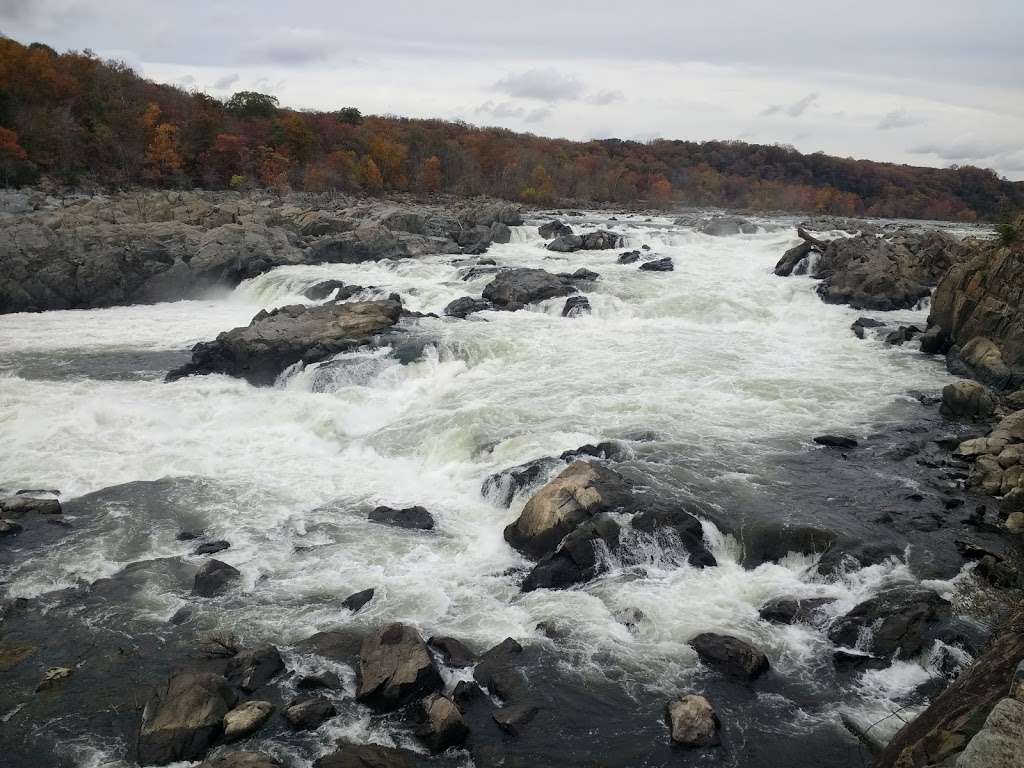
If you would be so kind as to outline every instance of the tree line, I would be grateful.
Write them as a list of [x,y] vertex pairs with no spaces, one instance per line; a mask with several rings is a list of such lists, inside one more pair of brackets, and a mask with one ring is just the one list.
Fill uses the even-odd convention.
[[491,195],[544,205],[568,202],[666,207],[677,204],[854,215],[962,220],[993,220],[1024,205],[1024,184],[1009,182],[990,170],[967,166],[937,169],[801,153],[791,147],[730,141],[625,141],[612,139],[577,142],[452,121],[362,115],[356,107],[326,112],[286,110],[270,95],[243,90],[222,101],[207,94],[146,81],[122,62],[102,60],[89,51],[58,53],[42,43],[24,44],[0,38],[0,184],[18,186],[35,183],[42,177],[70,186],[93,184],[114,188],[138,184],[171,187],[296,189],[314,192],[342,191],[378,194],[389,191]]

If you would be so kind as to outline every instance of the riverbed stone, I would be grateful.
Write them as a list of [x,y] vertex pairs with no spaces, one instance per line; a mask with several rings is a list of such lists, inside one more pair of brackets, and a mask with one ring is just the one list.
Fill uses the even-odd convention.
[[207,672],[185,672],[173,676],[164,688],[160,689],[147,703],[143,712],[138,742],[139,762],[143,765],[163,765],[177,761],[201,759],[207,750],[222,733],[224,717],[235,704],[236,696],[223,676]]
[[770,667],[768,659],[764,652],[745,641],[733,636],[714,633],[702,633],[693,638],[689,643],[697,653],[702,662],[729,675],[753,679],[768,671]]
[[369,513],[368,519],[374,522],[381,523],[401,528],[419,530],[433,530],[435,523],[433,517],[423,506],[415,506],[398,509],[386,506],[378,506]]
[[864,630],[871,630],[866,650],[876,655],[887,657],[897,654],[902,659],[910,658],[921,650],[926,643],[928,631],[950,616],[950,605],[931,589],[915,586],[905,586],[887,589],[859,604],[833,624],[828,633],[830,640],[839,645],[856,648]]
[[720,722],[710,702],[704,696],[691,694],[669,702],[666,708],[666,720],[669,727],[672,742],[685,747],[708,747],[720,744]]
[[332,701],[323,697],[301,697],[291,701],[282,712],[284,717],[293,730],[314,730],[329,719],[337,715],[336,707]]
[[339,742],[337,750],[333,752],[318,758],[314,764],[314,768],[413,768],[416,756],[414,752],[375,744],[354,744],[343,742]]
[[274,709],[273,705],[268,701],[252,700],[243,703],[229,711],[223,718],[223,725],[225,740],[237,740],[254,733],[268,720]]
[[571,280],[541,269],[531,268],[515,268],[501,271],[483,290],[482,297],[499,309],[510,310],[519,309],[528,304],[571,294],[577,291]]
[[208,759],[199,765],[198,768],[282,768],[281,763],[274,758],[262,753],[247,751],[223,753]]
[[212,597],[227,589],[231,582],[241,578],[241,573],[232,566],[217,559],[211,559],[202,565],[195,574],[195,581],[192,594],[203,597]]
[[247,693],[251,693],[268,683],[276,676],[285,669],[285,664],[278,649],[272,645],[264,644],[251,649],[241,651],[229,660],[225,674],[229,682]]
[[433,753],[440,753],[452,747],[457,747],[464,743],[469,733],[469,728],[456,704],[450,698],[434,692],[421,702],[421,713],[422,719],[416,730],[416,734]]
[[400,623],[391,623],[365,639],[360,650],[358,683],[356,696],[360,702],[379,712],[393,711],[415,698],[443,688],[443,682],[434,660],[416,628]]

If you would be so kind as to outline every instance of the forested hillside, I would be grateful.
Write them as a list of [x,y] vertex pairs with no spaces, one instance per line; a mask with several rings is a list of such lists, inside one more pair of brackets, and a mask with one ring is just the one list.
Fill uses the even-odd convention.
[[1009,182],[991,171],[972,167],[934,169],[801,153],[792,148],[727,141],[692,142],[663,140],[641,143],[613,139],[584,142],[545,138],[456,122],[361,115],[356,107],[333,112],[299,112],[279,107],[273,96],[243,91],[223,102],[208,95],[145,81],[124,64],[101,60],[87,51],[59,54],[43,44],[24,45],[0,38],[0,184],[24,185],[45,177],[70,186],[83,184],[221,188],[255,186],[323,192],[333,189],[374,193],[390,190],[487,194],[541,204],[567,201],[665,206],[671,203],[861,215],[974,220],[991,220],[1024,206],[1024,184]]

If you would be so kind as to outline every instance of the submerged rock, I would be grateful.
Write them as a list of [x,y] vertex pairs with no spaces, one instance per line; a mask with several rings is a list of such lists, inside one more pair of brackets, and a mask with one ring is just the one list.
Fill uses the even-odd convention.
[[727,674],[752,679],[768,671],[770,665],[766,655],[760,650],[745,641],[733,636],[713,633],[703,633],[693,638],[689,643],[697,653],[702,662]]
[[495,279],[483,289],[483,299],[488,300],[500,309],[513,310],[519,309],[528,304],[551,298],[568,295],[577,291],[571,281],[541,269],[527,268],[516,268],[499,272]]
[[427,646],[414,628],[400,623],[394,623],[386,626],[363,641],[359,656],[359,676],[356,697],[362,703],[379,712],[391,711],[400,707],[415,698],[443,688],[443,681]]
[[241,573],[233,567],[219,560],[211,559],[202,565],[195,574],[193,594],[203,597],[213,597],[227,588],[232,581],[241,577]]
[[858,447],[858,440],[848,436],[827,434],[814,437],[812,441],[819,445],[835,448],[850,449]]
[[401,302],[393,300],[381,300],[309,307],[292,305],[257,314],[248,326],[221,333],[214,341],[198,343],[193,349],[191,362],[169,373],[166,380],[172,381],[191,375],[222,373],[243,378],[255,385],[271,385],[285,369],[297,362],[314,363],[370,342],[375,337],[391,329],[399,320],[402,310]]
[[626,265],[636,263],[641,257],[641,253],[637,250],[621,253],[617,259],[617,263]]
[[835,598],[805,598],[801,599],[789,598],[777,598],[767,602],[761,607],[759,614],[762,619],[779,624],[791,624],[808,622],[815,613],[824,606],[835,602]]
[[577,460],[534,495],[526,505],[518,519],[505,528],[505,539],[511,546],[529,556],[539,558],[554,551],[563,538],[581,523],[597,514],[625,507],[631,502],[631,496],[626,480],[615,472],[599,465]]
[[385,506],[378,506],[369,513],[368,519],[374,522],[381,523],[401,528],[420,530],[433,530],[435,523],[433,517],[424,507],[419,506],[397,509]]
[[521,586],[523,593],[540,589],[560,589],[592,579],[601,571],[601,547],[613,552],[618,548],[621,526],[607,515],[600,514],[585,521],[565,536],[555,552],[542,558],[526,577]]
[[708,747],[720,744],[720,722],[710,703],[703,695],[687,695],[666,704],[666,719],[670,732],[671,739],[674,743],[687,747]]
[[204,672],[189,672],[176,674],[147,704],[143,712],[138,741],[138,758],[141,765],[163,765],[178,761],[193,761],[201,758],[222,732],[224,718],[236,703],[235,695],[223,676]]
[[539,711],[538,707],[526,703],[511,705],[497,709],[493,712],[492,717],[495,723],[504,731],[513,736],[521,735],[526,726],[533,720]]

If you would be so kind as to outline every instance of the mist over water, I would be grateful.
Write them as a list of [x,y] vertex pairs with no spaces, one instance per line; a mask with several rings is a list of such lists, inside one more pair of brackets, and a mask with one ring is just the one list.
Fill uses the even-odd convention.
[[[794,236],[766,221],[758,234],[715,238],[672,225],[670,219],[593,220],[626,235],[629,249],[649,244],[651,257],[672,256],[676,271],[658,274],[615,262],[619,251],[546,252],[534,226],[514,229],[513,242],[487,251],[498,265],[540,267],[552,272],[597,271],[601,278],[585,289],[594,312],[588,316],[561,318],[562,298],[515,313],[483,312],[464,320],[428,318],[402,321],[424,352],[404,365],[386,349],[360,351],[282,376],[276,387],[260,389],[221,375],[162,382],[163,362],[268,308],[307,301],[301,292],[328,278],[400,294],[408,310],[439,314],[453,298],[479,294],[491,274],[461,280],[466,268],[449,255],[364,264],[282,267],[246,282],[221,300],[0,317],[0,486],[60,489],[67,500],[124,483],[167,479],[161,511],[131,501],[105,502],[104,514],[75,529],[45,558],[27,558],[0,574],[9,595],[32,597],[115,574],[132,562],[187,554],[192,548],[174,537],[184,528],[232,542],[218,557],[243,571],[243,590],[198,605],[171,589],[147,591],[131,607],[132,620],[158,626],[188,603],[208,626],[230,627],[244,640],[288,644],[341,623],[371,628],[396,619],[485,648],[509,636],[546,646],[564,674],[597,685],[611,681],[628,696],[665,698],[702,682],[696,656],[686,642],[700,631],[728,632],[761,645],[790,688],[760,693],[763,709],[793,710],[774,724],[795,734],[833,727],[839,704],[869,720],[929,676],[924,662],[874,673],[887,681],[840,694],[820,674],[830,649],[820,627],[772,625],[759,619],[758,608],[771,597],[834,597],[827,612],[838,616],[888,583],[913,578],[896,559],[827,581],[804,555],[744,570],[737,542],[706,522],[706,537],[720,566],[695,570],[678,553],[638,536],[605,575],[575,590],[521,594],[510,570],[528,565],[501,537],[527,498],[505,509],[480,494],[488,473],[605,439],[626,439],[633,457],[617,468],[644,488],[721,507],[734,494],[756,495],[774,482],[773,455],[811,450],[810,437],[830,431],[862,436],[881,423],[899,418],[911,389],[935,391],[950,379],[940,364],[910,350],[856,338],[849,329],[858,312],[820,302],[808,277],[778,279],[770,271]],[[369,523],[365,513],[378,504],[427,507],[438,521],[434,532],[412,532]],[[369,586],[377,590],[374,600],[354,618],[338,606],[341,598]],[[541,620],[572,628],[557,649],[534,632]],[[639,608],[645,617],[633,633],[615,617],[624,608]],[[926,310],[885,314],[923,326]],[[360,739],[373,739],[367,724],[348,723]]]

